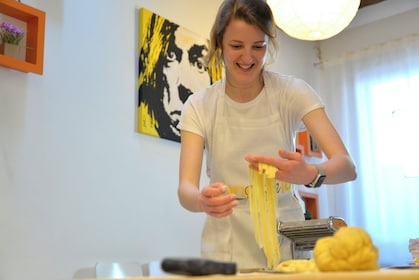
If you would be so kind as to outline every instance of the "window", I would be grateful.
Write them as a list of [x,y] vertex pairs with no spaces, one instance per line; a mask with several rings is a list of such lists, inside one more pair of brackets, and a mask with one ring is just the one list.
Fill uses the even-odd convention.
[[328,112],[334,122],[357,166],[358,177],[355,181],[347,183],[343,186],[328,189],[328,196],[333,198],[329,205],[330,214],[343,217],[349,226],[358,226],[367,230],[380,253],[380,265],[385,266],[399,264],[407,264],[413,260],[408,249],[409,238],[419,238],[419,224],[417,220],[419,188],[419,34],[416,34],[359,50],[338,58],[325,62],[321,75],[321,93],[324,98]]
[[401,78],[383,82],[371,87],[372,102],[373,106],[371,114],[374,123],[377,142],[377,160],[383,165],[391,166],[396,165],[402,166],[405,177],[409,178],[419,176],[419,131],[418,127],[419,115],[419,74],[410,78]]

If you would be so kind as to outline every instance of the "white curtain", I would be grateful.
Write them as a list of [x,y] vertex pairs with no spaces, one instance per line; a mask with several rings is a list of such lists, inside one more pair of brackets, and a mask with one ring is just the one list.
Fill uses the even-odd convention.
[[357,165],[358,178],[353,182],[330,188],[335,200],[335,215],[343,216],[349,226],[358,226],[367,230],[380,251],[380,264],[384,266],[398,264],[406,264],[412,261],[408,248],[408,239],[419,237],[419,81],[419,34],[417,34],[354,52],[338,58],[323,62],[320,70],[321,93],[327,105],[327,111],[334,122]]

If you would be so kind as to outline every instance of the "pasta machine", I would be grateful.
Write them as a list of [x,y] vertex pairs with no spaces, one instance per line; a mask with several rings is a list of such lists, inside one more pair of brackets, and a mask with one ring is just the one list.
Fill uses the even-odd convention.
[[292,244],[292,257],[295,258],[296,252],[299,251],[312,251],[314,247],[317,240],[323,237],[330,236],[341,227],[347,226],[346,222],[342,218],[338,217],[330,216],[329,218],[321,219],[316,219],[301,221],[283,222],[279,222],[278,225],[277,231],[291,240]]

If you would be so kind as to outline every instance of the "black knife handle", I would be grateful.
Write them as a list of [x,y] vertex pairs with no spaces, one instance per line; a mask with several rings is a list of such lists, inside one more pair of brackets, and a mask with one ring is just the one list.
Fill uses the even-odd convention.
[[161,263],[161,267],[163,271],[176,274],[198,276],[216,274],[224,274],[229,275],[236,274],[237,270],[237,266],[236,263],[230,262],[224,262],[211,260],[207,259],[197,258],[165,258]]

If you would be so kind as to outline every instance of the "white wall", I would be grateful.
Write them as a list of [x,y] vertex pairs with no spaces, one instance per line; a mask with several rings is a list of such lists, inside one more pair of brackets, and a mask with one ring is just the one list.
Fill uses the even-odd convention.
[[410,34],[414,34],[419,32],[418,18],[419,12],[419,1],[415,0],[410,0],[396,1],[384,1],[376,5],[366,7],[360,10],[354,20],[348,28],[334,37],[320,42],[322,58],[325,62],[336,59],[345,53],[349,53],[387,42],[393,40],[398,39]]
[[[71,279],[80,268],[93,267],[96,262],[131,261],[142,263],[174,255],[199,255],[199,242],[203,215],[190,213],[180,207],[176,196],[179,143],[135,133],[137,100],[136,79],[138,65],[136,56],[138,8],[145,7],[198,33],[207,36],[220,1],[193,0],[125,1],[111,0],[34,0],[23,2],[47,12],[44,69],[44,75],[28,74],[0,67],[0,280],[29,279]],[[290,64],[292,74],[306,74],[308,70],[298,65],[306,63],[299,55],[301,62]],[[284,63],[296,56],[285,42],[281,48],[290,50],[291,55],[284,57],[278,67],[285,69]],[[296,49],[304,48],[302,43],[296,43]]]

